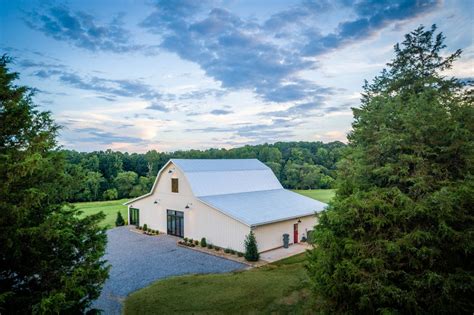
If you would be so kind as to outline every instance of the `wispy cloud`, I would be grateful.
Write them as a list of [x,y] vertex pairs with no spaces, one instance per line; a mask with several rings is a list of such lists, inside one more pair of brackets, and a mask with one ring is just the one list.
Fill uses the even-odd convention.
[[68,42],[78,47],[93,51],[108,51],[118,53],[136,51],[144,46],[133,44],[131,40],[131,34],[124,26],[122,20],[122,15],[117,15],[108,23],[101,24],[90,14],[80,11],[72,12],[67,6],[55,6],[43,11],[30,12],[25,19],[28,26],[33,29],[40,31],[46,35],[55,39]]
[[210,114],[217,115],[227,115],[233,113],[233,111],[231,110],[217,109],[210,111]]
[[339,23],[336,30],[324,36],[316,30],[306,29],[308,41],[304,46],[302,50],[303,54],[309,56],[319,55],[344,46],[356,41],[362,40],[368,38],[378,31],[391,23],[407,21],[426,13],[430,12],[440,4],[440,0],[397,1],[363,0],[355,3],[340,1],[344,4],[349,5],[353,8],[356,18]]
[[91,142],[108,145],[119,142],[126,143],[140,143],[144,141],[141,138],[126,136],[116,134],[96,128],[77,128],[73,131],[83,135],[81,137],[81,142]]

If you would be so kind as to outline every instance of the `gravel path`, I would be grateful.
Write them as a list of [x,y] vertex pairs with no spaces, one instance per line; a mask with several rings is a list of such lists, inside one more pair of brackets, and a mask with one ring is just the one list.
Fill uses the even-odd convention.
[[147,286],[156,280],[178,275],[202,273],[222,273],[247,268],[243,264],[180,247],[176,245],[177,238],[165,235],[155,236],[147,236],[130,231],[128,226],[108,230],[108,243],[105,257],[112,266],[108,279],[105,284],[100,297],[91,307],[102,309],[105,314],[120,314],[123,301],[127,295],[139,289]]

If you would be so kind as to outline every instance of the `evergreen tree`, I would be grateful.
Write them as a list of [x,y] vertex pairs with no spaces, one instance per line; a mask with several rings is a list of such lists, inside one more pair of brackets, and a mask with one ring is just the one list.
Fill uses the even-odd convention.
[[56,138],[59,127],[53,121],[49,112],[41,112],[33,105],[31,92],[27,87],[13,85],[19,74],[8,70],[9,57],[3,56],[0,60],[0,268],[0,313],[5,314],[52,313],[77,314],[82,312],[99,296],[102,285],[108,274],[108,268],[102,258],[105,251],[106,239],[105,230],[97,226],[105,215],[101,214],[80,218],[77,210],[65,207],[63,202],[68,193],[68,182],[64,172],[65,161],[62,153],[58,149]]
[[347,155],[339,167],[337,196],[320,218],[314,233],[316,245],[309,255],[309,272],[315,292],[324,302],[322,307],[325,311],[341,313],[472,313],[474,309],[473,299],[474,293],[473,253],[474,241],[474,187],[473,172],[474,150],[474,110],[471,88],[458,79],[444,77],[442,73],[460,56],[461,50],[445,57],[442,53],[444,37],[434,26],[430,30],[420,27],[406,35],[402,45],[395,45],[395,57],[385,70],[370,84],[366,83],[360,109],[353,109],[355,121],[350,135]]
[[247,236],[245,240],[245,252],[244,256],[247,261],[258,261],[259,259],[259,255],[258,251],[257,244],[253,231],[251,231]]
[[125,224],[125,222],[122,216],[120,211],[117,212],[117,217],[115,222],[115,226],[124,226]]

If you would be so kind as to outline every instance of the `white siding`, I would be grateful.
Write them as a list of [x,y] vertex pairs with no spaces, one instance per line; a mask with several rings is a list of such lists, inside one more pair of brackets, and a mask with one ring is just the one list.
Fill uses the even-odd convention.
[[301,221],[301,223],[296,222],[299,220],[295,219],[259,226],[257,226],[254,230],[257,242],[259,252],[265,251],[279,247],[283,246],[283,234],[287,233],[290,235],[289,239],[291,245],[293,242],[293,226],[294,224],[298,223],[298,233],[299,241],[303,236],[307,238],[307,231],[312,230],[316,224],[316,220],[315,216],[306,216],[308,217],[299,218]]
[[[199,240],[204,236],[208,242],[224,248],[228,247],[240,251],[244,251],[244,241],[245,237],[250,231],[249,227],[206,205],[194,197],[190,187],[183,173],[171,163],[162,171],[158,180],[153,194],[149,196],[132,203],[130,207],[139,208],[140,222],[141,227],[145,224],[150,228],[158,230],[163,233],[167,233],[166,214],[167,210],[175,210],[184,212],[184,236],[190,238]],[[171,193],[171,178],[178,178],[179,182],[179,193]],[[188,203],[192,204],[189,209],[184,209]],[[169,169],[174,171],[168,174]],[[155,200],[160,202],[154,205]]]

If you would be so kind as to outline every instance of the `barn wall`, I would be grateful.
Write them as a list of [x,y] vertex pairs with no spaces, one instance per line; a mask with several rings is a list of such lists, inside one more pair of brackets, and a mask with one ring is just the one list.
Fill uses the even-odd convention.
[[[140,213],[140,226],[146,224],[149,228],[158,230],[163,233],[167,233],[167,210],[175,210],[184,212],[184,236],[190,238],[201,240],[202,237],[206,237],[207,242],[224,248],[228,247],[238,251],[244,251],[244,246],[243,244],[245,237],[250,231],[249,227],[235,220],[215,209],[203,203],[195,198],[189,185],[183,173],[171,163],[162,172],[152,195],[134,202],[128,207],[138,208]],[[171,193],[171,178],[179,178],[179,193]],[[188,203],[192,204],[189,209],[185,208]],[[159,200],[159,204],[154,204],[155,200]],[[169,169],[174,171],[168,174]]]
[[[293,242],[293,225],[297,223],[298,219],[290,220],[279,222],[258,226],[253,230],[255,234],[257,242],[259,252],[265,251],[283,246],[283,234],[288,233],[290,236],[289,240],[291,245]],[[313,229],[316,223],[316,219],[314,215],[300,218],[301,222],[302,223],[298,223],[298,237],[300,241],[303,236],[307,238],[307,232]]]

